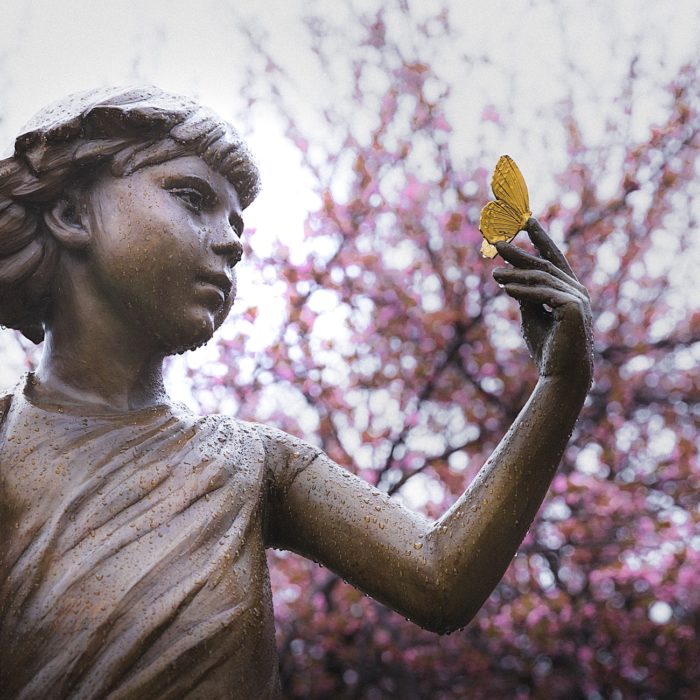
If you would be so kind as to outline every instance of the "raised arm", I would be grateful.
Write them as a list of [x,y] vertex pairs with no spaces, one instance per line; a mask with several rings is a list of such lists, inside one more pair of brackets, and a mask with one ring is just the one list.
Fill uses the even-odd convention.
[[533,256],[510,244],[497,244],[500,255],[513,267],[496,269],[493,276],[521,306],[524,336],[541,376],[528,402],[485,465],[453,507],[434,523],[408,510],[322,456],[297,476],[287,494],[269,512],[269,543],[273,546],[291,549],[325,565],[368,594],[426,628],[445,633],[463,626],[473,617],[502,576],[519,546],[547,491],[588,390],[592,378],[590,309],[586,289],[579,283],[566,260],[535,220],[531,218],[526,228],[541,257]]

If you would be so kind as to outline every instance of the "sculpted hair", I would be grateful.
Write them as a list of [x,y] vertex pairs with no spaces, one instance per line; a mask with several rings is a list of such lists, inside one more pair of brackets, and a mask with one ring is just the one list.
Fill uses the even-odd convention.
[[52,282],[58,256],[58,246],[44,223],[44,216],[55,200],[79,182],[85,182],[98,167],[108,167],[113,176],[125,176],[138,169],[186,155],[197,155],[228,180],[236,189],[242,208],[246,208],[259,192],[259,172],[244,142],[234,129],[212,112],[188,98],[167,93],[155,87],[99,89],[73,95],[46,107],[35,116],[15,141],[13,154],[0,161],[0,325],[20,330],[28,339],[38,343],[44,338],[43,321],[50,312]]

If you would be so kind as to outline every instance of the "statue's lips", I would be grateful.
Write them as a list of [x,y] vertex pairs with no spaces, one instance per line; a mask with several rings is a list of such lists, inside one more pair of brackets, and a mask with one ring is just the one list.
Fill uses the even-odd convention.
[[218,305],[224,304],[228,300],[232,287],[232,280],[225,272],[207,272],[201,273],[196,277],[196,287],[203,295],[208,297]]

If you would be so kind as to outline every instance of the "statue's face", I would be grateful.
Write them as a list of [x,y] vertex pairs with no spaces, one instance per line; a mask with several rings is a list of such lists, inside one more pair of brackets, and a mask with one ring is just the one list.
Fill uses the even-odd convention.
[[85,264],[93,293],[100,297],[100,308],[104,308],[127,327],[135,329],[166,355],[201,345],[209,339],[228,314],[236,292],[234,267],[242,254],[240,239],[243,225],[238,197],[233,185],[196,156],[185,156],[162,164],[145,167],[126,177],[115,177],[107,173],[97,178],[86,199],[86,220],[90,233],[90,241],[86,249]]

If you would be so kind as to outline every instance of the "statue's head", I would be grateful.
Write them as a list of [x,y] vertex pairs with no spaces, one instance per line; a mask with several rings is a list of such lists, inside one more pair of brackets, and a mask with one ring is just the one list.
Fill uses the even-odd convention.
[[41,342],[44,334],[44,323],[51,311],[55,277],[61,246],[51,222],[57,203],[70,192],[89,189],[101,177],[126,178],[143,169],[194,156],[234,188],[241,210],[250,205],[259,190],[259,174],[248,150],[237,133],[213,113],[187,98],[167,93],[154,87],[98,89],[70,96],[41,110],[29,123],[15,141],[13,153],[0,161],[0,324],[20,331],[33,342]]

